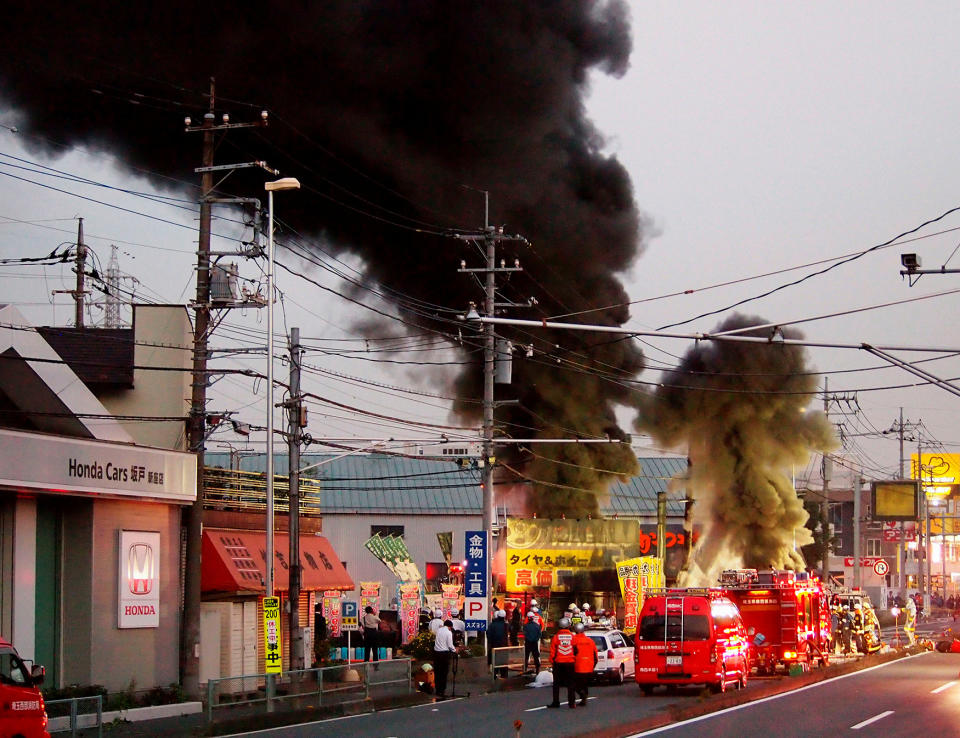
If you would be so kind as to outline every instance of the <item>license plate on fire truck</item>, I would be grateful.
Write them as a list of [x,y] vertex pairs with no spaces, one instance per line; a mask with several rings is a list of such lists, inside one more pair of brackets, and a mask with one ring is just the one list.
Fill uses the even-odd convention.
[[682,666],[682,656],[678,654],[679,655],[666,655],[666,666]]

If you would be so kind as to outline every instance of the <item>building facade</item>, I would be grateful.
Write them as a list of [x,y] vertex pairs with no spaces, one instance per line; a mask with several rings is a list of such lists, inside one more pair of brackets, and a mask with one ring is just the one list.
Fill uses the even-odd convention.
[[[196,457],[183,451],[183,403],[189,395],[189,322],[184,308],[137,307],[132,330],[34,328],[11,305],[0,308],[0,438],[0,631],[27,657],[47,667],[47,685],[101,684],[111,691],[167,685],[179,680],[181,508],[196,497]],[[153,365],[133,363],[138,346],[168,344],[170,358],[162,362],[167,379],[155,383]],[[149,431],[131,418],[167,417],[164,432]],[[180,405],[172,414],[170,393]],[[112,409],[129,417],[119,420]]]

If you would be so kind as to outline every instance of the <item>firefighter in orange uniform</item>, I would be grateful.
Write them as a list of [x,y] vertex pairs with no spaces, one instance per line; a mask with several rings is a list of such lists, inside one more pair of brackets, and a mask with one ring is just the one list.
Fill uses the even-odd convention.
[[580,699],[579,705],[583,707],[587,706],[588,690],[589,681],[592,677],[598,660],[597,644],[588,636],[584,634],[584,624],[576,624],[575,629],[575,635],[573,639],[573,644],[575,657],[574,666],[576,686],[576,692]]
[[551,641],[550,656],[553,667],[553,701],[547,707],[554,708],[560,708],[559,694],[561,686],[565,686],[567,690],[569,708],[575,708],[575,692],[574,675],[575,656],[573,644],[574,635],[570,630],[570,618],[562,617],[558,623],[559,629],[554,635]]

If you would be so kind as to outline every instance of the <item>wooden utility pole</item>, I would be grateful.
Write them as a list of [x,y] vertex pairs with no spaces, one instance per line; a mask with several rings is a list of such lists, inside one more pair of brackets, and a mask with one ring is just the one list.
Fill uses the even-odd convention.
[[[204,493],[204,448],[206,437],[206,398],[209,381],[207,366],[209,356],[208,343],[211,331],[211,256],[222,256],[224,252],[211,252],[211,210],[214,203],[254,203],[259,210],[259,201],[251,198],[219,198],[214,195],[214,172],[259,167],[274,175],[278,173],[262,161],[214,166],[215,132],[239,128],[267,126],[268,112],[262,111],[259,121],[248,123],[231,123],[227,114],[222,115],[222,123],[215,123],[215,80],[210,78],[209,108],[200,126],[192,127],[190,117],[185,120],[186,132],[202,132],[202,166],[194,170],[201,173],[201,184],[195,312],[191,404],[187,435],[189,450],[197,456],[197,499],[185,512],[183,525],[186,531],[183,606],[183,617],[181,626],[180,661],[181,687],[190,699],[200,699],[199,679],[202,528]],[[217,307],[225,309],[239,305],[217,301]],[[229,252],[245,256],[257,256],[259,252],[250,253]]]
[[211,197],[213,188],[214,132],[215,81],[212,77],[210,81],[209,110],[204,115],[202,126],[203,143],[198,248],[191,405],[188,426],[189,451],[197,455],[197,497],[185,512],[186,541],[183,602],[183,618],[181,626],[180,661],[181,685],[187,698],[196,700],[200,697],[199,667],[200,629],[202,526],[204,491],[204,454],[206,406],[208,342],[210,315],[210,281]]
[[310,665],[303,648],[303,633],[299,624],[299,602],[302,574],[299,545],[300,483],[300,454],[301,432],[304,422],[300,384],[301,363],[303,352],[300,342],[300,328],[292,327],[290,333],[290,395],[288,400],[289,506],[289,604],[290,670],[302,670]]

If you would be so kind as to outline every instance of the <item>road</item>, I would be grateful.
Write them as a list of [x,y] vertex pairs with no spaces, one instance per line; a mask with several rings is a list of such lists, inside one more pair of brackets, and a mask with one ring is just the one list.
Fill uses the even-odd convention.
[[818,736],[880,736],[884,738],[957,735],[960,730],[960,659],[958,655],[929,652],[804,687],[794,691],[763,699],[655,730],[633,734],[631,738],[656,735],[665,738],[691,738],[697,736],[775,736],[782,738]]
[[[686,736],[809,736],[852,735],[915,736],[921,733],[943,736],[960,734],[960,655],[934,652],[890,663],[805,687],[780,696],[765,698],[698,719],[640,735],[661,735],[667,738]],[[302,725],[245,733],[236,735],[293,738],[349,736],[353,738],[421,738],[427,735],[479,738],[516,738],[515,720],[523,723],[520,736],[582,736],[637,721],[664,710],[671,705],[694,705],[700,698],[698,689],[689,689],[670,696],[661,690],[645,698],[634,683],[618,686],[599,685],[592,687],[588,707],[548,709],[544,706],[551,700],[551,689],[533,689],[485,694],[381,712],[324,720]],[[759,689],[764,680],[752,680],[747,689]]]

